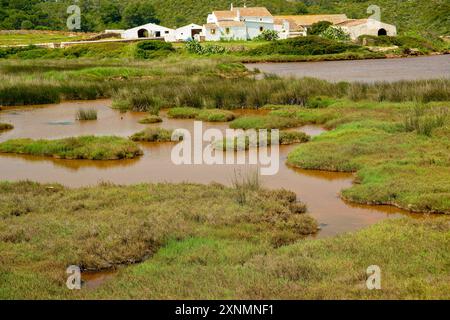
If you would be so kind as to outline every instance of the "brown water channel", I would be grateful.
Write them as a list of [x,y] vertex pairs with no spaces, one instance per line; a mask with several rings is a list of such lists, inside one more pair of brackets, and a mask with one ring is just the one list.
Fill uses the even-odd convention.
[[[127,184],[163,182],[184,182],[207,183],[216,182],[230,185],[236,169],[243,171],[250,170],[249,166],[227,165],[174,165],[171,160],[172,143],[151,144],[147,143],[141,145],[145,155],[137,159],[120,161],[62,160],[31,156],[0,154],[0,180],[18,181],[27,179],[44,183],[56,182],[71,187],[95,185],[100,182],[111,182],[119,184]],[[320,222],[322,229],[317,237],[322,238],[360,229],[373,224],[383,219],[411,214],[390,206],[367,206],[348,203],[339,198],[340,191],[351,186],[353,178],[352,174],[347,174],[300,170],[286,166],[285,161],[288,154],[295,146],[280,146],[280,169],[277,175],[262,177],[263,185],[268,188],[284,188],[294,191],[302,201],[306,202],[310,212]],[[138,124],[144,113],[130,113],[122,114],[110,108],[111,100],[98,100],[83,102],[67,102],[57,105],[34,107],[9,108],[0,112],[0,121],[14,124],[14,130],[0,134],[0,141],[17,138],[52,139],[83,135],[109,135],[128,136],[149,126]],[[81,107],[92,107],[98,110],[98,120],[90,122],[75,122],[75,113]],[[181,127],[192,131],[194,122],[190,120],[175,120],[164,118],[164,122],[153,126],[176,129]],[[322,129],[316,126],[306,126],[299,129],[313,136],[322,133]],[[204,123],[204,128],[218,128],[223,130],[229,128],[227,124]],[[421,215],[411,215],[417,217]]]

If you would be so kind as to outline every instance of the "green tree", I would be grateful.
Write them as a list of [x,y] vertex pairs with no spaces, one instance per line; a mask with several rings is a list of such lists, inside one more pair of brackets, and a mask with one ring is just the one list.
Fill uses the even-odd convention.
[[100,15],[102,22],[106,25],[121,22],[122,18],[121,9],[120,5],[116,2],[115,1],[113,2],[103,2],[100,7]]
[[157,23],[161,22],[157,19],[155,10],[151,3],[151,1],[147,0],[142,0],[140,1],[133,2],[126,6],[123,15],[123,22],[125,26],[130,28],[149,23]]
[[308,35],[318,35],[325,31],[326,30],[331,26],[332,26],[332,23],[327,21],[319,21],[319,22],[312,24],[311,28],[309,28],[308,33]]
[[308,7],[302,2],[297,2],[295,6],[295,14],[301,15],[299,14],[306,14],[310,11],[308,11]]

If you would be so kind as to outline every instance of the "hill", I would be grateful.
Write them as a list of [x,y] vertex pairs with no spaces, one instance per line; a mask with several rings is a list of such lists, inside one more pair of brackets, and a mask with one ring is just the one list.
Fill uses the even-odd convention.
[[[410,0],[406,1],[390,0],[304,0],[300,1],[288,0],[246,0],[247,6],[265,6],[274,14],[331,13],[345,13],[351,18],[361,18],[369,16],[366,12],[369,5],[374,4],[380,6],[383,21],[397,25],[400,33],[415,33],[441,35],[450,35],[450,2],[446,0]],[[100,31],[106,28],[124,28],[142,21],[151,21],[158,22],[169,27],[179,26],[193,22],[201,24],[205,22],[207,14],[214,9],[227,9],[232,1],[236,7],[244,4],[244,0],[118,0],[78,0],[82,13],[82,31]],[[64,0],[49,0],[45,1],[37,0],[0,0],[0,29],[41,29],[62,30],[66,28],[67,8],[74,1]],[[135,4],[142,3],[141,7]]]

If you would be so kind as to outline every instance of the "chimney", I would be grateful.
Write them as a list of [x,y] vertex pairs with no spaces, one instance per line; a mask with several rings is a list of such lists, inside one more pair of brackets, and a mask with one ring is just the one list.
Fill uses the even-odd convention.
[[234,7],[233,9],[233,3],[231,3],[230,11],[233,11]]

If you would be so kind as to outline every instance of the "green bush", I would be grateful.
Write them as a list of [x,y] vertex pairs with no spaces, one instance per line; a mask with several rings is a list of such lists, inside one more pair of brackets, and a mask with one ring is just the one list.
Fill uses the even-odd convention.
[[327,21],[320,21],[313,24],[312,25],[308,30],[308,35],[319,35],[333,25],[331,22]]
[[350,35],[343,30],[342,28],[334,26],[331,26],[327,28],[327,29],[320,33],[320,36],[324,38],[332,40],[345,41],[349,41],[350,39]]
[[340,42],[315,36],[309,36],[305,37],[299,37],[290,39],[275,41],[268,44],[257,47],[248,51],[248,54],[253,55],[271,55],[275,54],[290,55],[314,55],[335,54],[344,52],[361,50],[360,46],[352,44]]
[[140,42],[136,45],[135,58],[140,59],[152,59],[157,57],[164,56],[171,52],[175,51],[171,43],[155,40],[148,40]]
[[274,30],[264,30],[262,33],[253,39],[255,41],[274,41],[279,39],[279,37],[278,33]]
[[190,53],[201,55],[223,54],[227,52],[226,48],[222,46],[214,44],[207,44],[203,46],[196,40],[191,40],[186,42],[185,46],[186,50]]

